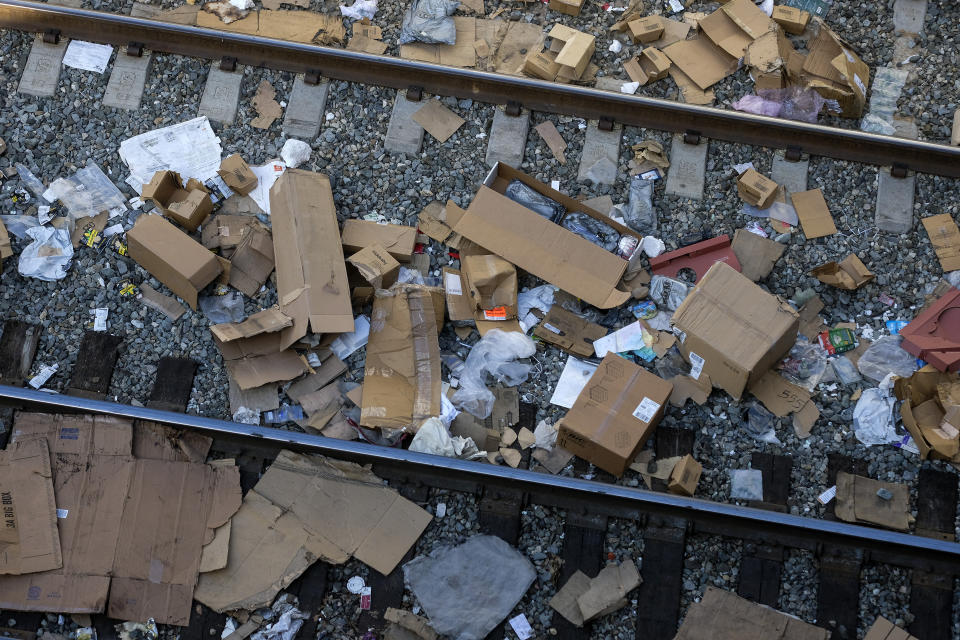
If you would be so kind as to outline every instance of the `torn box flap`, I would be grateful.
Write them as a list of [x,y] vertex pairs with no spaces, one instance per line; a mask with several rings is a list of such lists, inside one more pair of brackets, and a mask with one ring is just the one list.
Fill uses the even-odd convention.
[[210,326],[210,330],[217,339],[223,342],[229,342],[245,338],[250,338],[261,334],[277,332],[292,325],[292,320],[276,307],[272,307],[253,314],[241,323],[224,323]]

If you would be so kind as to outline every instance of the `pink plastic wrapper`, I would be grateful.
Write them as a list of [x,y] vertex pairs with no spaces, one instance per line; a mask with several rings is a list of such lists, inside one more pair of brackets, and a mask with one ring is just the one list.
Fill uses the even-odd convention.
[[789,87],[782,89],[767,89],[759,91],[757,95],[745,95],[731,106],[737,110],[756,114],[815,123],[821,110],[826,106],[829,111],[840,112],[839,105],[833,100],[827,100],[814,90],[795,87]]

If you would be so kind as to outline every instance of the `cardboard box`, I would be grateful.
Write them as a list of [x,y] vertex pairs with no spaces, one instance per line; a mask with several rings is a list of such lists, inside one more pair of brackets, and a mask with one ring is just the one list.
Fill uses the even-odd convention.
[[553,81],[556,79],[560,71],[560,65],[556,63],[556,53],[549,51],[540,51],[542,52],[531,51],[524,60],[523,72],[529,75],[546,80]]
[[0,451],[0,502],[2,509],[4,527],[0,542],[0,574],[11,575],[27,574],[58,569],[62,566],[63,562],[57,524],[57,506],[54,495],[53,477],[49,447],[46,440],[37,438],[12,443],[4,450]]
[[776,638],[780,640],[831,640],[831,631],[803,621],[793,616],[782,613],[767,606],[754,603],[733,593],[710,586],[706,590],[701,600],[691,604],[681,626],[673,640],[745,640],[749,638]]
[[345,333],[355,330],[347,275],[330,181],[326,175],[294,169],[285,171],[270,189],[271,214],[276,262],[278,300],[282,312],[293,319],[294,325],[281,333],[280,349],[285,349],[307,335],[308,329],[314,333]]
[[[572,78],[580,78],[586,70],[595,49],[595,37],[558,23],[554,25],[548,35],[554,41],[550,49],[557,53],[555,63],[566,69]],[[565,70],[561,69],[561,73]]]
[[412,258],[416,242],[416,227],[387,224],[381,224],[370,221],[351,219],[344,222],[341,238],[343,250],[346,254],[351,255],[375,244],[383,246],[394,259],[403,264],[409,263]]
[[469,299],[478,331],[483,336],[491,329],[501,329],[507,331],[520,331],[517,319],[517,307],[518,287],[516,267],[498,256],[488,255],[461,256],[462,275],[468,287]]
[[761,209],[765,209],[771,206],[779,189],[779,185],[775,182],[751,168],[741,174],[737,182],[737,188],[740,198],[745,202]]
[[367,345],[360,424],[371,427],[402,428],[415,432],[426,418],[439,415],[441,408],[441,362],[439,352],[437,317],[434,305],[434,296],[442,300],[442,291],[438,288],[419,285],[399,284],[387,291],[378,291],[374,301],[369,341]]
[[197,310],[197,298],[199,291],[215,280],[224,269],[215,255],[159,215],[141,215],[134,226],[127,234],[129,256],[186,302],[193,310]]
[[707,374],[715,387],[722,388],[738,399],[749,384],[757,380],[791,349],[798,334],[799,318],[795,310],[787,303],[768,293],[725,263],[717,262],[708,271],[674,313],[671,322],[675,329],[680,331],[681,351],[697,370]]
[[855,290],[874,279],[875,275],[865,266],[856,254],[851,254],[839,263],[832,261],[819,266],[810,271],[810,275],[812,275],[825,284],[846,290]]
[[609,353],[602,361],[565,417],[558,433],[558,445],[618,477],[622,475],[650,436],[662,416],[673,387],[670,383],[613,353]]
[[213,204],[208,193],[201,189],[184,189],[181,177],[175,171],[157,171],[150,182],[142,187],[142,198],[153,202],[164,215],[170,218],[192,233],[207,217],[212,212]]
[[469,321],[475,321],[475,306],[469,295],[469,283],[460,271],[445,266],[442,270],[447,313],[450,320],[455,323],[465,323],[469,326]]
[[[941,403],[940,387],[947,391],[957,380],[956,374],[939,372],[933,365],[927,364],[909,378],[897,378],[894,383],[894,392],[897,398],[902,401],[900,411],[904,426],[910,434],[918,448],[920,459],[960,460],[960,456],[955,453],[954,441],[958,438],[952,434],[960,422],[954,405]],[[944,399],[950,402],[949,397],[945,392]]]
[[809,53],[803,63],[801,75],[804,86],[814,89],[825,98],[837,100],[841,108],[841,117],[861,117],[864,108],[870,79],[870,68],[853,52],[852,48],[817,18],[819,29],[818,35],[808,46]]
[[222,160],[218,173],[230,189],[243,196],[247,196],[258,185],[258,178],[239,154],[234,154]]
[[607,309],[621,305],[630,298],[630,293],[616,288],[627,267],[626,261],[502,195],[510,181],[517,179],[544,195],[560,203],[570,212],[581,212],[603,222],[623,234],[638,236],[635,232],[525,174],[502,163],[497,163],[488,175],[470,205],[454,226],[454,231],[526,271],[599,308]]
[[692,455],[687,454],[678,461],[674,467],[668,479],[668,491],[675,494],[689,496],[694,496],[702,471],[702,465],[694,459]]
[[607,329],[602,326],[588,321],[556,304],[554,304],[544,318],[534,329],[534,335],[547,342],[554,345],[567,352],[582,357],[591,357],[594,353],[594,347],[593,342],[607,334]]
[[682,40],[666,46],[662,51],[683,74],[688,77],[700,89],[705,91],[710,87],[736,71],[738,66],[738,59],[731,56],[707,38],[702,37],[689,40]]
[[664,22],[662,17],[658,16],[647,16],[627,23],[627,27],[634,43],[641,43],[645,44],[653,42],[661,38],[664,31]]
[[639,82],[643,85],[666,77],[672,64],[669,58],[653,47],[646,47],[640,55],[624,63],[624,69],[633,82]]
[[194,598],[219,612],[268,606],[279,591],[287,586],[319,558],[339,565],[352,556],[384,575],[389,574],[417,540],[432,519],[431,515],[387,486],[369,470],[353,463],[281,450],[276,461],[245,496],[241,506],[233,518],[227,567],[222,570],[201,574]]
[[584,1],[585,0],[550,0],[548,7],[552,10],[569,15],[576,16],[580,15]]
[[275,250],[273,241],[269,232],[258,227],[248,227],[244,236],[232,254],[229,284],[251,298],[255,297],[275,267]]
[[771,30],[775,25],[765,13],[750,0],[731,0],[699,22],[700,30],[718,47],[735,59],[742,58],[748,46],[755,40]]
[[804,10],[788,6],[780,5],[773,8],[772,19],[784,29],[788,33],[795,35],[799,35],[804,32],[811,17],[809,12]]
[[374,244],[354,254],[347,260],[359,273],[362,277],[376,289],[383,289],[388,288],[396,282],[400,264],[382,245]]

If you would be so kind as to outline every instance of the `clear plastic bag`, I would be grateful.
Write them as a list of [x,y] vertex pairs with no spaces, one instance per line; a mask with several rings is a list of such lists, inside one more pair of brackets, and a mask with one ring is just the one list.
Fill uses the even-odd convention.
[[20,163],[16,163],[15,166],[20,181],[38,198],[46,202],[50,202],[44,195],[46,188],[43,184],[27,167]]
[[681,281],[672,279],[665,276],[653,275],[649,287],[649,298],[655,302],[658,308],[675,311],[687,296],[691,288],[685,283]]
[[853,414],[853,422],[855,434],[858,440],[867,446],[890,443],[901,440],[895,431],[893,414],[895,402],[893,398],[889,396],[887,391],[876,388],[872,388],[864,390],[855,407]]
[[760,403],[755,402],[751,402],[747,409],[746,420],[744,423],[744,429],[750,436],[759,441],[780,446],[782,445],[775,433],[775,426],[776,417]]
[[370,19],[374,17],[378,7],[378,0],[355,0],[352,6],[339,5],[342,15],[347,18],[358,20],[365,18]]
[[518,315],[522,328],[528,330],[540,322],[538,317],[529,312],[533,309],[539,309],[543,314],[547,314],[553,305],[555,295],[557,288],[552,285],[546,284],[518,293]]
[[244,302],[242,294],[236,291],[231,291],[221,296],[199,296],[198,303],[200,309],[212,324],[236,322],[242,322],[246,317],[244,310]]
[[563,216],[566,210],[563,205],[541,194],[519,180],[513,180],[508,185],[504,193],[507,198],[530,209],[553,222],[558,222]]
[[95,216],[104,211],[115,213],[121,213],[126,210],[126,200],[121,192],[96,164],[88,160],[87,165],[68,178],[59,178],[51,183],[44,195],[49,201],[58,200],[67,208],[71,219],[75,221],[80,218]]
[[829,111],[840,112],[838,103],[834,100],[825,99],[814,89],[795,87],[789,87],[780,89],[762,89],[755,95],[747,95],[731,105],[734,109],[751,113],[812,123],[816,123],[819,114],[824,107]]
[[601,247],[610,252],[616,252],[620,238],[620,234],[610,226],[583,213],[570,213],[563,219],[562,226],[596,245]]
[[26,235],[34,241],[24,248],[20,256],[18,264],[18,270],[21,275],[35,278],[45,281],[56,281],[65,277],[71,260],[73,256],[73,247],[69,232],[65,229],[38,226],[26,230]]
[[494,395],[486,386],[487,375],[507,386],[515,386],[526,381],[532,365],[516,362],[518,359],[531,357],[536,351],[535,343],[522,333],[493,329],[474,345],[467,357],[463,374],[460,380],[460,387],[454,394],[452,399],[455,406],[483,420],[490,416],[495,399]]
[[763,491],[762,472],[758,469],[732,469],[730,472],[731,479],[730,486],[730,495],[731,499],[751,500],[763,500]]
[[851,385],[863,380],[855,365],[846,357],[841,356],[834,358],[830,361],[837,377],[843,385]]
[[876,382],[883,380],[890,373],[900,377],[909,377],[917,368],[916,358],[901,348],[900,344],[903,339],[899,336],[884,336],[871,345],[861,357],[858,363],[859,370],[862,375]]
[[621,208],[626,225],[638,232],[644,234],[650,234],[656,232],[658,228],[658,221],[656,212],[652,203],[652,196],[655,182],[636,176],[631,180],[629,192],[629,200],[627,206]]
[[460,4],[459,0],[413,0],[404,14],[398,44],[405,44],[413,42],[419,42],[456,45],[456,30],[454,21],[451,16]]
[[9,233],[14,235],[22,240],[29,239],[28,230],[41,226],[37,218],[33,216],[21,215],[0,215],[0,221]]
[[816,343],[811,343],[801,336],[795,344],[788,355],[778,366],[781,373],[787,380],[813,393],[827,369],[827,353]]

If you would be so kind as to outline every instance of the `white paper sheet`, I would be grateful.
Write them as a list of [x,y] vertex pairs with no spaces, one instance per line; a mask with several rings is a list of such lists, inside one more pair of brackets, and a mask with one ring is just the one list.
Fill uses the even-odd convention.
[[551,399],[549,403],[570,409],[596,369],[597,365],[577,359],[569,355]]
[[597,357],[603,358],[609,352],[620,353],[630,351],[643,349],[646,345],[643,338],[643,329],[639,322],[635,322],[619,330],[597,340],[593,343]]
[[125,180],[138,194],[142,192],[142,185],[149,183],[156,171],[171,170],[178,172],[185,183],[190,178],[196,178],[202,182],[216,174],[220,166],[222,149],[206,117],[199,117],[191,120],[141,134],[123,141],[118,152],[132,174]]
[[257,176],[258,180],[257,186],[248,194],[257,204],[265,214],[270,215],[271,212],[269,194],[270,189],[286,168],[285,164],[279,159],[274,159],[261,166],[251,167],[252,172]]
[[82,70],[95,72],[101,74],[106,70],[114,48],[110,45],[97,44],[73,39],[69,44],[61,62],[66,66]]

